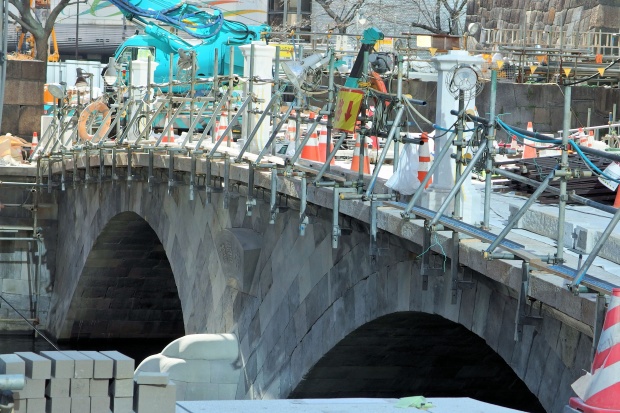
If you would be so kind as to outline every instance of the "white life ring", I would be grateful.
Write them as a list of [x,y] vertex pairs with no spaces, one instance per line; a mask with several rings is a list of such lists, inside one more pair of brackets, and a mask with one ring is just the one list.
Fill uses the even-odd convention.
[[79,138],[84,141],[91,141],[95,135],[87,133],[87,125],[89,118],[93,112],[99,112],[105,120],[100,126],[98,131],[100,137],[104,136],[110,128],[111,122],[111,117],[107,117],[109,110],[108,106],[101,100],[97,100],[86,106],[80,114],[77,125]]

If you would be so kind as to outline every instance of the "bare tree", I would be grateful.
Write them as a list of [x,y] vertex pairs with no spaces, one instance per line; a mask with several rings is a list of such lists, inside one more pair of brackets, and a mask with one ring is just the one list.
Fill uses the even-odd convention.
[[462,33],[461,18],[467,5],[467,0],[421,0],[411,3],[414,19],[410,26],[437,34],[445,34],[456,35]]
[[340,33],[346,33],[348,28],[355,23],[360,10],[365,4],[366,0],[351,0],[353,1],[345,0],[315,0],[322,7],[325,12],[334,22],[330,24],[330,28]]
[[[422,32],[427,32],[441,34],[458,34],[462,33],[463,18],[468,0],[315,0],[321,7],[324,13],[313,11],[313,30],[323,30],[327,19],[327,26],[340,33],[346,33],[348,28],[354,25],[358,25],[359,18],[363,13],[366,26],[370,25],[380,29],[387,35],[397,35],[405,31],[411,31],[412,26]],[[314,17],[318,17],[315,22]]]
[[49,38],[53,29],[56,20],[64,8],[68,5],[70,0],[59,0],[57,5],[46,14],[45,20],[36,14],[31,4],[31,0],[8,0],[18,11],[18,16],[9,9],[9,16],[22,27],[22,32],[29,32],[34,37],[36,53],[35,59],[47,62]]

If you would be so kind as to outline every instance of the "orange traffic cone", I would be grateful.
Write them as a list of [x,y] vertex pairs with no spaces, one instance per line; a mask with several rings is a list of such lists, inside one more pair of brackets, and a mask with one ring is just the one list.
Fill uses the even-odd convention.
[[164,129],[162,132],[162,137],[161,142],[172,143],[174,143],[174,135],[172,127],[168,128],[165,127],[169,124],[169,119],[168,115],[166,115],[165,120]]
[[308,140],[304,146],[301,153],[300,157],[307,160],[320,161],[319,146],[319,140],[315,129]]
[[[535,147],[533,142],[530,142],[524,141],[524,145],[523,150],[522,159],[536,158],[537,156],[537,152],[536,147]],[[532,122],[528,122],[527,129],[527,131],[533,132],[534,131]]]
[[[228,113],[223,111],[220,115],[219,122],[216,135],[216,140],[218,140],[222,137],[228,126]],[[223,139],[223,143],[224,142],[228,141],[228,136],[227,136]]]
[[[427,132],[422,132],[420,137],[423,144],[419,145],[418,154],[419,159],[418,174],[418,179],[420,183],[424,180],[427,175],[431,165],[430,147],[428,141],[429,137]],[[432,182],[432,177],[425,186],[425,190]]]
[[[319,154],[319,160],[324,163],[327,158],[327,127],[322,124],[319,134],[319,144],[318,148]],[[332,157],[330,164],[335,166],[335,159],[336,158]],[[330,142],[330,147],[329,151],[332,152],[333,150],[333,142]]]
[[286,155],[291,156],[295,155],[296,147],[296,134],[297,132],[295,119],[291,118],[294,116],[292,112],[287,123],[287,132],[286,137],[288,144],[286,151]]
[[510,148],[516,150],[518,149],[518,143],[516,135],[513,135],[512,138],[510,145]]
[[613,206],[615,208],[620,208],[620,185],[617,189],[617,191],[615,199]]
[[595,137],[594,139],[594,131],[592,130],[590,130],[588,134],[587,142],[587,146],[592,148]]
[[592,367],[592,375],[582,397],[573,397],[569,399],[569,407],[585,413],[620,413],[620,374],[617,363],[620,362],[620,288],[613,288],[611,299],[605,318],[604,323]]
[[325,126],[321,125],[317,127],[319,127],[320,128],[319,137],[318,151],[319,157],[319,161],[324,162],[326,161],[327,145],[327,130]]
[[[352,161],[350,168],[350,170],[355,172],[359,172],[360,166],[360,146],[361,148],[360,139],[360,135],[355,133],[356,137],[356,141]],[[370,174],[370,166],[369,157],[367,156],[368,152],[368,148],[366,142],[364,142],[365,152],[363,170],[363,174]]]
[[35,151],[38,145],[38,134],[37,132],[33,132],[32,140],[31,145],[30,155],[32,156],[32,155]]

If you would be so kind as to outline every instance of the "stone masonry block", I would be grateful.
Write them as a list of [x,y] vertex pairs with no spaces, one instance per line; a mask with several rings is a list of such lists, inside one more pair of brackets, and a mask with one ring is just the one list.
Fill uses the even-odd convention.
[[90,397],[71,397],[71,408],[70,412],[73,413],[90,413]]
[[27,413],[40,413],[45,412],[46,406],[46,399],[44,398],[30,398],[28,399],[27,408]]
[[121,398],[112,398],[111,401],[112,413],[133,413],[133,397],[125,397]]
[[15,354],[22,358],[24,360],[26,367],[26,377],[34,379],[43,379],[43,380],[51,378],[51,361],[48,359],[37,354],[30,352],[16,352]]
[[71,398],[67,397],[55,397],[51,398],[46,398],[46,405],[45,409],[46,413],[66,413],[71,411]]
[[110,413],[110,399],[109,395],[104,397],[90,397],[91,403],[91,413]]
[[13,413],[27,413],[27,399],[22,399],[24,400],[19,399],[15,399],[14,402],[14,408]]
[[91,358],[78,351],[71,350],[62,352],[67,356],[74,360],[75,364],[74,373],[74,379],[88,379],[93,378],[94,360]]
[[165,386],[169,383],[168,373],[150,372],[140,372],[134,376],[134,381],[139,385],[148,385]]
[[74,377],[75,361],[62,352],[58,351],[41,351],[40,355],[51,360],[51,373],[53,378],[64,378],[69,379]]
[[117,379],[133,379],[134,372],[135,368],[135,361],[129,357],[126,356],[117,351],[102,351],[101,354],[112,359],[113,361],[113,377]]
[[14,354],[2,354],[0,357],[0,374],[25,374],[25,361],[20,357]]
[[70,397],[90,397],[90,379],[70,379]]
[[55,378],[46,381],[45,395],[48,397],[59,398],[70,397],[70,379],[60,378],[62,379]]
[[110,379],[90,379],[90,397],[101,397],[108,396],[109,392]]
[[596,232],[591,229],[585,228],[581,226],[576,226],[575,231],[576,242],[575,245],[575,249],[582,253],[589,254],[596,241]]
[[109,379],[113,378],[113,371],[114,363],[112,359],[96,351],[81,351],[81,353],[94,360],[93,378],[98,379]]
[[20,390],[13,391],[14,398],[17,399],[44,398],[45,394],[45,380],[32,379],[26,378],[24,388]]
[[175,413],[176,395],[176,386],[171,383],[165,387],[158,386],[138,385],[136,387],[136,395],[134,398],[134,409],[136,413],[148,413],[156,411],[159,413]]
[[116,379],[111,381],[109,392],[110,395],[117,398],[120,397],[132,397],[134,394],[134,388],[133,379]]

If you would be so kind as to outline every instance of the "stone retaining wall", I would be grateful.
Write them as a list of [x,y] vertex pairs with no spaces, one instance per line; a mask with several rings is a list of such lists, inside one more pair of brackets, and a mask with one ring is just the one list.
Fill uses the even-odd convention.
[[477,0],[468,2],[467,13],[467,22],[480,22],[486,29],[512,29],[525,27],[529,29],[542,30],[548,31],[553,27],[563,26],[568,32],[578,31],[583,32],[594,29],[611,32],[617,32],[620,19],[620,8],[618,2],[614,0]]
[[[504,121],[509,124],[517,127],[526,128],[528,122],[532,122],[535,130],[542,133],[556,133],[563,128],[563,113],[564,91],[563,87],[553,84],[519,84],[499,82],[496,97],[496,114],[501,114]],[[614,103],[620,103],[620,90],[600,87],[573,87],[571,105],[572,113],[571,128],[586,126],[588,117],[588,109],[592,109],[591,114],[591,125],[608,125],[608,117],[613,108]],[[417,107],[420,112],[430,119],[435,119],[436,101],[436,81],[427,82],[416,80],[409,80],[403,85],[404,93],[410,93],[415,99],[427,100],[427,105]],[[487,83],[481,93],[476,98],[476,106],[480,116],[487,117],[489,113],[491,86]],[[498,133],[499,140],[506,139],[506,134]],[[429,125],[421,124],[425,130],[431,130]]]
[[46,78],[46,64],[41,61],[8,60],[2,122],[0,129],[1,134],[9,133],[30,140],[34,132],[40,133],[40,118],[43,113],[43,95]]

